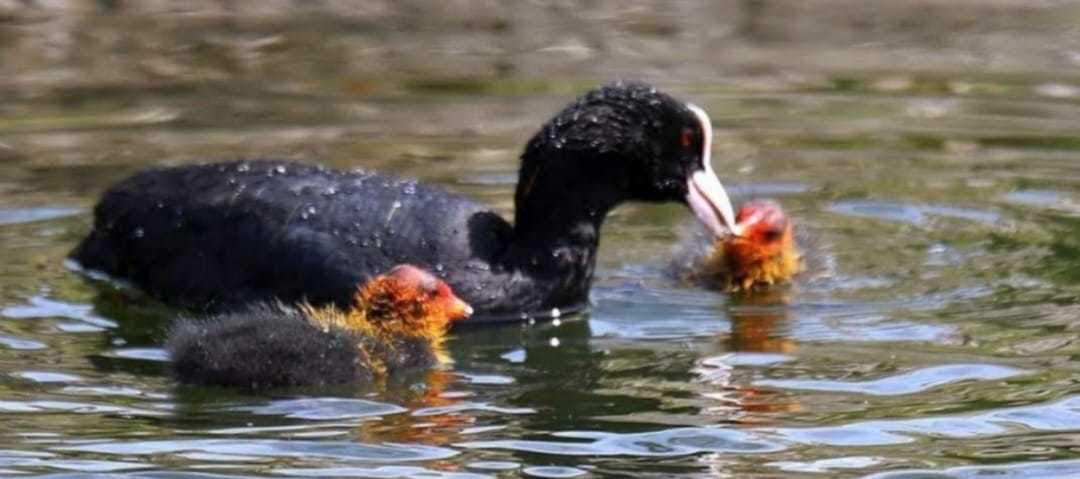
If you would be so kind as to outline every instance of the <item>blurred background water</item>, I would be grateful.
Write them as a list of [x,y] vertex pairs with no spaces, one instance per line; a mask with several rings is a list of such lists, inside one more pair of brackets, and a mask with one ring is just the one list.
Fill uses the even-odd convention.
[[[0,475],[30,477],[864,477],[1080,477],[1080,307],[1080,3],[1060,0],[918,0],[902,2],[849,0],[635,1],[335,1],[0,0]],[[106,186],[146,166],[269,155],[344,167],[364,166],[438,183],[510,212],[518,151],[539,124],[584,90],[614,78],[644,79],[708,109],[716,126],[714,166],[737,199],[778,198],[797,223],[810,267],[791,288],[750,296],[733,296],[680,286],[663,274],[691,217],[680,205],[627,205],[606,222],[592,313],[554,323],[465,330],[452,339],[453,366],[374,389],[358,388],[248,396],[217,389],[175,388],[166,375],[160,339],[174,312],[123,289],[91,285],[64,268],[63,257],[89,228],[92,205]]]

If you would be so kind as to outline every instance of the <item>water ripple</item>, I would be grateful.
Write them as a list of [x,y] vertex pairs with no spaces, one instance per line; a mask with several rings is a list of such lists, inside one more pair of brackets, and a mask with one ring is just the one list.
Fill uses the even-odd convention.
[[729,195],[748,198],[771,197],[801,194],[810,191],[812,187],[812,183],[791,181],[787,182],[773,181],[775,182],[749,182],[726,185]]
[[169,362],[168,352],[161,348],[118,348],[106,351],[99,355],[103,357],[122,359],[131,359],[144,361],[161,362]]
[[39,383],[64,383],[81,382],[85,380],[78,376],[69,374],[44,371],[21,371],[12,373],[12,376]]
[[[692,337],[708,337],[727,330],[731,326],[722,309],[723,303],[721,296],[711,292],[681,289],[664,289],[645,287],[638,284],[629,284],[614,288],[594,288],[592,295],[597,304],[590,317],[589,326],[594,337],[656,340]],[[680,312],[677,316],[669,314],[673,308],[678,308]],[[657,318],[653,321],[642,320],[646,318]]]
[[195,451],[223,455],[285,457],[306,458],[314,457],[384,462],[439,460],[456,456],[458,452],[446,448],[413,444],[368,444],[343,441],[272,440],[249,439],[243,440],[216,439],[193,439],[189,440],[130,441],[105,442],[75,446],[59,447],[55,450],[131,456],[143,456],[184,453]]
[[310,477],[352,477],[398,479],[412,478],[449,479],[490,479],[494,476],[463,472],[448,472],[410,466],[384,466],[372,468],[352,467],[326,468],[291,468],[275,470],[275,473],[289,476]]
[[993,380],[1007,378],[1026,373],[1019,369],[1001,366],[981,364],[953,364],[919,369],[879,379],[866,381],[849,381],[802,379],[768,380],[757,381],[755,385],[792,389],[856,393],[883,396],[914,394],[949,383],[972,380]]
[[862,342],[945,342],[956,333],[956,328],[947,325],[901,321],[874,311],[860,312],[859,308],[887,307],[887,305],[868,304],[863,305],[853,304],[845,305],[853,311],[819,314],[810,312],[814,308],[810,305],[797,305],[796,310],[805,312],[792,327],[791,336],[801,341]]
[[476,374],[461,372],[457,373],[470,384],[483,385],[509,385],[514,383],[515,379],[509,376],[490,374]]
[[96,473],[89,472],[85,473],[75,473],[53,474],[33,476],[18,476],[27,479],[107,479],[122,478],[145,479],[230,479],[253,478],[259,476],[247,476],[227,475],[193,472],[167,471],[154,471],[130,473],[111,473],[106,476]]
[[567,456],[616,456],[665,457],[687,455],[706,452],[736,454],[773,452],[786,449],[788,444],[803,444],[841,446],[879,446],[911,443],[919,436],[967,439],[1005,434],[1022,427],[1033,430],[1058,432],[1080,430],[1080,395],[1053,403],[1001,409],[968,416],[945,416],[892,420],[874,420],[826,427],[790,428],[760,428],[736,430],[715,428],[676,428],[644,433],[623,434],[600,432],[569,431],[552,433],[554,437],[593,440],[589,442],[523,440],[503,440],[464,442],[456,445],[463,448],[509,450]]
[[63,401],[44,400],[32,401],[6,401],[0,400],[0,413],[30,413],[53,412],[63,412],[81,414],[112,414],[130,416],[164,416],[169,414],[165,412],[100,404]]
[[1080,478],[1080,460],[1062,460],[1058,461],[1030,462],[987,466],[969,466],[946,469],[938,471],[930,470],[918,470],[898,471],[882,473],[865,476],[865,479],[960,479],[992,477],[996,479],[1015,479],[1038,478],[1071,479]]
[[[921,322],[901,321],[887,314],[896,310],[931,310],[962,300],[988,295],[993,291],[983,287],[965,288],[886,301],[855,301],[801,302],[773,307],[746,306],[726,304],[723,296],[707,291],[681,289],[671,290],[634,285],[627,285],[616,288],[594,288],[593,299],[597,303],[589,319],[591,335],[597,338],[642,340],[666,340],[713,336],[730,332],[732,315],[765,314],[786,315],[791,317],[791,337],[804,341],[872,341],[889,342],[902,341],[943,342],[954,336],[957,330],[954,326]],[[678,310],[680,314],[670,315],[671,310]]]
[[408,410],[399,406],[360,399],[332,398],[303,398],[297,399],[275,401],[267,405],[238,407],[232,410],[247,411],[262,415],[280,415],[285,417],[312,420],[337,420],[371,418],[403,413]]
[[46,344],[41,342],[28,339],[20,338],[14,336],[0,335],[0,344],[11,349],[22,350],[34,350],[47,348]]
[[1060,204],[1064,200],[1064,196],[1062,192],[1053,190],[1019,190],[1007,193],[1001,196],[1004,200],[1020,204],[1035,206],[1052,206]]
[[719,368],[730,368],[736,366],[765,366],[794,361],[796,358],[790,355],[775,353],[735,352],[705,358],[700,361],[700,366]]
[[513,415],[534,414],[536,410],[529,408],[520,408],[502,407],[491,405],[486,403],[470,402],[460,402],[447,406],[430,407],[418,409],[412,412],[412,415],[420,417],[474,411],[479,411],[492,412],[505,415]]
[[0,225],[20,224],[48,220],[76,215],[84,211],[80,208],[61,206],[42,206],[44,207],[5,209],[0,209]]
[[703,428],[680,428],[644,433],[625,434],[596,432],[569,432],[553,433],[557,437],[583,439],[591,439],[593,442],[564,442],[525,440],[478,441],[461,443],[457,446],[473,449],[497,449],[570,456],[616,456],[671,457],[707,452],[740,454],[773,452],[784,449],[782,445],[749,432],[725,429]]
[[1001,216],[997,213],[970,208],[942,205],[921,205],[892,202],[863,200],[857,201],[836,201],[829,207],[830,211],[850,216],[873,218],[919,226],[925,226],[931,217],[937,216],[972,221],[990,225],[996,224],[1001,220]]
[[784,439],[799,443],[853,446],[901,444],[915,441],[914,435],[919,435],[952,438],[971,438],[1004,434],[1021,427],[1043,431],[1067,431],[1080,430],[1080,395],[1053,403],[1000,409],[969,416],[934,416],[912,419],[867,421],[837,426],[804,428],[776,428],[771,431]]
[[798,461],[778,461],[767,464],[785,471],[815,473],[824,473],[836,470],[853,469],[861,469],[873,466],[884,462],[883,458],[878,457],[857,456],[833,458],[804,462]]
[[91,305],[64,302],[50,299],[42,296],[33,296],[26,305],[7,306],[0,311],[0,315],[13,319],[59,318],[66,318],[80,321],[104,328],[116,328],[118,323],[92,314],[93,309]]
[[572,478],[581,477],[587,474],[587,471],[571,467],[553,466],[535,466],[522,469],[522,472],[527,476],[553,479]]
[[148,391],[136,388],[116,385],[89,385],[85,386],[67,386],[60,390],[61,392],[74,395],[104,397],[111,396],[137,398],[167,399],[169,395],[157,392]]

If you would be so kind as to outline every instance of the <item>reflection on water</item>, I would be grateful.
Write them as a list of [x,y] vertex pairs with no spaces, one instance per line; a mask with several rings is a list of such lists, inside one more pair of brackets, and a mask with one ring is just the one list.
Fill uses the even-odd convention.
[[877,395],[898,395],[918,393],[930,388],[952,382],[971,380],[996,380],[1023,374],[1019,369],[979,364],[960,364],[926,368],[876,380],[858,381],[814,380],[770,380],[760,381],[756,384],[778,388],[844,392]]
[[775,353],[792,354],[796,352],[796,343],[791,337],[788,308],[790,304],[791,293],[783,288],[777,288],[770,291],[737,295],[733,298],[730,310],[731,326],[729,349],[736,352]]
[[1041,477],[1067,479],[1074,479],[1080,476],[1080,461],[1054,461],[1019,463],[1015,464],[992,466],[973,466],[950,468],[942,471],[924,470],[916,470],[868,475],[866,479],[960,479],[984,477],[990,477],[1006,479],[1036,477]]
[[999,217],[994,213],[954,207],[935,205],[906,205],[890,203],[859,201],[855,202],[850,201],[834,204],[832,210],[844,214],[907,223],[914,225],[924,225],[930,217],[937,216],[967,220],[993,224],[999,221]]
[[[783,477],[1079,477],[1080,388],[1077,384],[1080,265],[1080,86],[1074,78],[1080,50],[1070,2],[899,2],[681,1],[658,4],[535,2],[324,2],[303,6],[249,1],[166,3],[165,2],[0,2],[0,271],[0,476],[109,477]],[[626,205],[606,223],[591,313],[551,323],[461,329],[450,344],[454,365],[379,386],[287,391],[251,396],[210,388],[176,388],[168,378],[161,342],[174,312],[115,283],[83,280],[64,267],[63,258],[89,226],[92,205],[105,186],[148,165],[264,155],[311,159],[343,169],[362,166],[435,182],[510,212],[519,148],[538,125],[578,92],[610,77],[647,78],[706,108],[715,121],[714,165],[736,200],[775,198],[798,224],[808,269],[789,287],[744,296],[683,287],[664,274],[676,246],[695,226],[679,205]]]
[[765,421],[762,415],[753,413],[795,412],[801,409],[798,401],[791,397],[744,383],[742,378],[736,374],[739,368],[752,367],[766,367],[771,364],[797,360],[797,345],[791,335],[788,310],[790,301],[790,291],[779,288],[774,290],[733,295],[732,304],[729,310],[731,325],[726,348],[730,352],[702,359],[696,371],[704,383],[713,386],[717,390],[704,392],[702,396],[719,404],[703,409],[702,414],[721,416],[727,421],[744,423]]

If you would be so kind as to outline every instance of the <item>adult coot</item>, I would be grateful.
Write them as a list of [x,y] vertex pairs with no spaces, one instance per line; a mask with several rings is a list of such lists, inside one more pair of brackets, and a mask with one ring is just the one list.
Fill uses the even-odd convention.
[[714,236],[729,235],[735,227],[731,202],[710,165],[712,127],[706,112],[644,84],[618,82],[588,92],[557,114],[529,141],[522,154],[512,225],[482,204],[432,186],[358,170],[340,171],[274,160],[244,161],[150,169],[110,187],[96,207],[94,228],[71,255],[81,267],[132,282],[150,294],[171,303],[214,310],[231,309],[252,301],[278,300],[349,305],[355,285],[393,265],[408,262],[436,272],[476,309],[478,321],[511,321],[534,317],[541,318],[584,309],[594,269],[600,228],[607,213],[625,200],[686,203]]
[[351,308],[343,311],[332,305],[321,307],[302,305],[297,309],[273,304],[251,305],[245,311],[197,320],[181,320],[173,326],[166,341],[174,375],[181,383],[226,386],[257,390],[296,386],[319,386],[368,382],[383,379],[396,373],[433,366],[447,360],[442,347],[450,322],[468,317],[472,308],[454,295],[450,287],[427,272],[410,265],[403,265],[371,280],[357,291]]

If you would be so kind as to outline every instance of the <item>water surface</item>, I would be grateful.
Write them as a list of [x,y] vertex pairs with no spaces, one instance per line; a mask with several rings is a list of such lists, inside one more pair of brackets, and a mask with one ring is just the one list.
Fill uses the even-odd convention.
[[[1074,10],[997,1],[996,7],[931,8],[933,14],[889,6],[882,12],[802,12],[833,26],[821,35],[801,20],[774,20],[783,2],[732,2],[720,8],[687,1],[664,13],[599,6],[583,17],[563,8],[474,9],[474,14],[419,17],[413,12],[347,9],[334,2],[287,16],[241,2],[232,14],[207,6],[179,12],[101,1],[98,9],[0,11],[0,41],[11,45],[0,109],[0,475],[71,477],[500,477],[1080,477],[1080,402],[1077,295],[1080,266],[1080,87],[1068,38],[1053,20]],[[220,389],[176,388],[168,378],[160,340],[174,312],[121,287],[87,281],[66,269],[63,258],[90,226],[92,205],[106,186],[143,167],[269,154],[340,167],[369,167],[440,184],[510,213],[518,150],[537,126],[581,91],[616,75],[646,78],[708,109],[716,124],[715,167],[737,200],[777,198],[796,221],[809,268],[791,287],[745,297],[681,286],[664,273],[677,244],[693,222],[679,205],[626,205],[606,222],[591,313],[546,323],[462,330],[451,341],[452,366],[377,388],[344,388],[247,396]],[[877,30],[860,30],[860,14],[876,19]],[[126,31],[146,34],[138,45],[124,40]],[[966,14],[990,23],[965,24]],[[1041,56],[1041,44],[1061,47]]]

